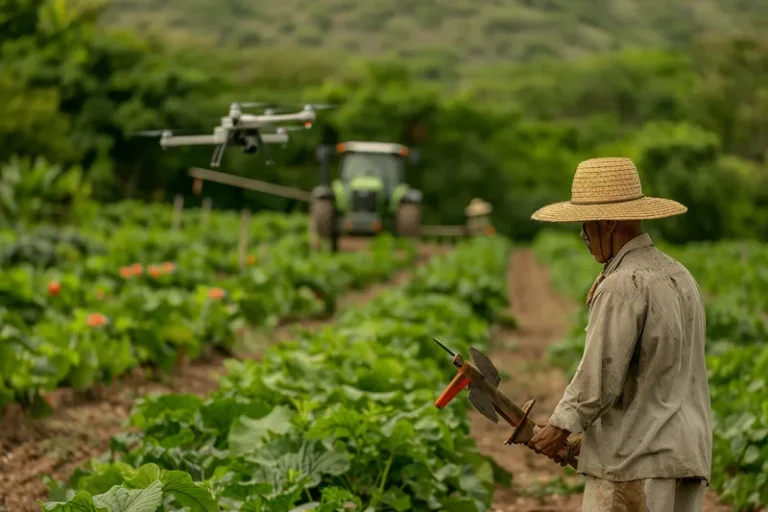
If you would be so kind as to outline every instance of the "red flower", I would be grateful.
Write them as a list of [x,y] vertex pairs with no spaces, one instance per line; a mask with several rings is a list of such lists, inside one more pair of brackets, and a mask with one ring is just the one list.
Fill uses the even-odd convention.
[[53,296],[57,296],[59,294],[60,290],[60,284],[56,281],[51,281],[48,286],[48,290],[49,294]]
[[208,293],[208,298],[210,298],[216,300],[223,298],[225,294],[224,290],[220,288],[211,288]]
[[104,326],[107,322],[107,318],[103,314],[97,313],[91,313],[87,318],[87,325],[94,328]]

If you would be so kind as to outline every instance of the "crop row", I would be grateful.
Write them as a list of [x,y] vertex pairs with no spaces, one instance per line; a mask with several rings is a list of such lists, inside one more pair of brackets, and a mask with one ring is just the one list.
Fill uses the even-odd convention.
[[128,510],[126,503],[142,503],[129,509],[136,512],[171,511],[186,506],[190,511],[287,511],[306,502],[318,505],[317,510],[439,510],[486,511],[490,506],[494,484],[511,478],[480,453],[470,435],[465,399],[441,411],[432,405],[441,388],[452,378],[453,370],[444,352],[431,341],[434,336],[464,353],[470,344],[481,349],[488,345],[491,323],[506,303],[504,279],[509,243],[500,237],[463,242],[452,252],[436,258],[417,270],[413,280],[402,288],[386,292],[369,304],[343,312],[333,326],[269,348],[260,362],[231,360],[217,391],[206,398],[190,395],[147,396],[137,404],[130,421],[137,431],[113,437],[109,455],[75,472],[68,482],[53,484],[47,510]]
[[[707,320],[707,349],[714,436],[711,484],[725,501],[732,503],[740,511],[768,503],[768,244],[753,242],[719,242],[696,244],[676,247],[659,244],[661,249],[684,264],[698,281],[704,295]],[[552,282],[564,293],[581,303],[600,268],[576,235],[545,233],[534,243],[538,258],[549,265]],[[581,357],[584,341],[583,331],[587,321],[586,308],[581,308],[570,337],[554,347],[550,355],[553,361],[573,374]]]
[[[9,230],[2,233],[4,253],[8,262],[0,272],[0,405],[18,402],[37,415],[49,410],[40,393],[67,385],[79,391],[110,382],[137,366],[164,372],[181,360],[198,358],[208,347],[231,353],[246,328],[272,327],[285,318],[319,316],[333,312],[339,292],[347,288],[358,288],[386,278],[415,259],[415,248],[402,241],[384,237],[372,244],[368,253],[332,254],[311,252],[304,219],[299,217],[257,216],[251,226],[250,240],[255,248],[244,271],[239,270],[236,251],[238,240],[227,233],[233,222],[237,233],[238,217],[229,214],[212,214],[209,229],[224,229],[223,233],[204,230],[191,221],[188,228],[172,231],[161,220],[170,216],[169,207],[155,216],[155,228],[127,215],[123,224],[111,223],[107,215],[98,218],[99,222],[66,232],[47,228],[28,234]],[[29,250],[30,242],[47,247],[48,252]],[[129,212],[134,210],[118,204],[114,209]]]

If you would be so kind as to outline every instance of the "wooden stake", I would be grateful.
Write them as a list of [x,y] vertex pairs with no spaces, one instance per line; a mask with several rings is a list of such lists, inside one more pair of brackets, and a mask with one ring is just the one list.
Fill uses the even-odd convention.
[[249,209],[243,209],[241,213],[241,225],[239,245],[239,263],[241,272],[244,272],[246,266],[248,234],[249,233],[250,219],[251,214]]
[[210,218],[211,211],[212,207],[212,200],[207,197],[203,199],[201,213],[201,226],[203,229],[207,228]]
[[184,197],[181,195],[176,195],[174,201],[173,209],[173,213],[172,228],[175,230],[179,229],[181,222],[181,217],[184,201]]

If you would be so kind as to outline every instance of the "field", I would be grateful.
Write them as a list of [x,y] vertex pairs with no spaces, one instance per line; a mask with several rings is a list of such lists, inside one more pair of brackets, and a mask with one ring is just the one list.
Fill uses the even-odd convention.
[[[579,356],[584,317],[580,301],[598,269],[574,234],[543,233],[532,247],[514,247],[502,236],[471,239],[450,247],[385,238],[349,245],[339,255],[310,251],[304,216],[262,213],[251,219],[244,269],[238,258],[240,219],[236,213],[215,212],[203,223],[199,209],[185,211],[177,228],[170,207],[127,202],[97,209],[75,229],[64,231],[41,226],[23,236],[10,227],[3,232],[4,363],[1,369],[4,412],[0,464],[0,504],[11,512],[41,509],[64,511],[247,510],[286,511],[311,502],[328,511],[346,507],[381,510],[579,510],[583,480],[521,446],[498,450],[509,429],[485,421],[461,396],[443,411],[432,404],[454,373],[446,355],[430,341],[434,336],[465,355],[469,345],[487,351],[505,374],[501,389],[518,402],[537,398],[534,420],[547,421]],[[716,428],[713,485],[704,510],[744,510],[767,502],[768,414],[765,410],[767,252],[764,243],[723,243],[664,248],[688,265],[707,295],[712,397]]]
[[[433,336],[466,355],[470,345],[486,351],[504,372],[500,388],[519,404],[535,397],[534,420],[544,423],[562,395],[584,347],[585,293],[600,269],[576,235],[531,220],[533,210],[568,197],[577,163],[596,156],[626,156],[636,164],[644,196],[672,198],[688,206],[688,214],[647,224],[655,242],[690,268],[706,296],[708,359],[714,430],[713,475],[704,510],[754,512],[768,507],[768,37],[766,0],[480,0],[371,2],[340,0],[261,2],[195,0],[6,1],[0,15],[0,417],[0,512],[47,510],[80,512],[364,510],[574,512],[580,508],[584,479],[521,446],[502,446],[510,428],[488,422],[460,396],[440,411],[433,402],[456,372]],[[309,129],[264,118],[263,130],[289,129],[290,142],[271,146],[274,165],[235,146],[253,133],[232,128],[221,172],[309,191],[319,183],[318,147],[353,140],[400,142],[419,160],[405,163],[404,180],[421,193],[424,225],[464,224],[466,206],[476,197],[492,204],[493,235],[454,242],[381,236],[373,240],[345,240],[336,255],[314,246],[304,202],[208,181],[199,191],[187,171],[210,163],[212,146],[161,148],[156,136],[164,127],[179,135],[210,134],[218,124],[237,128],[243,118],[221,118],[236,101],[250,114],[262,114],[261,100],[283,112],[297,112],[308,102],[323,103]],[[171,207],[172,197],[184,197],[184,209]],[[331,177],[338,176],[339,158],[332,158]]]

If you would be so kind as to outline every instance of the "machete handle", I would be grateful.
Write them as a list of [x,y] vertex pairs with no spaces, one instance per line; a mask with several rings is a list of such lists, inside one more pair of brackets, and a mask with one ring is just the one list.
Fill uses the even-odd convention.
[[464,370],[464,366],[462,366],[454,377],[451,382],[443,391],[436,401],[435,406],[440,409],[446,407],[456,395],[470,383],[470,379],[466,374]]

